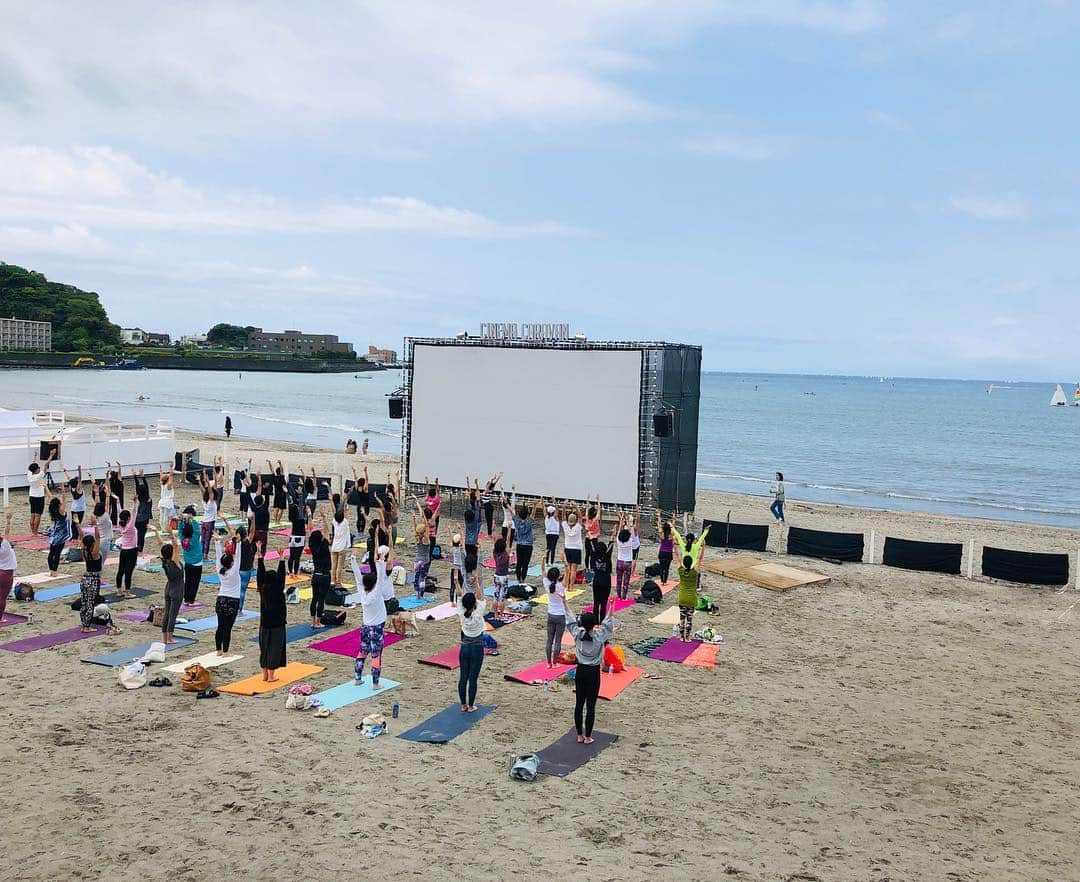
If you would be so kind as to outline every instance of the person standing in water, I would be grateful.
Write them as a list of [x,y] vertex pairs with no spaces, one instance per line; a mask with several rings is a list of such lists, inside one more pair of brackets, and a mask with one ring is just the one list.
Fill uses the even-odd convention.
[[785,497],[784,480],[783,473],[779,471],[775,473],[775,480],[772,486],[772,491],[774,499],[770,507],[770,511],[778,523],[785,524],[784,511]]

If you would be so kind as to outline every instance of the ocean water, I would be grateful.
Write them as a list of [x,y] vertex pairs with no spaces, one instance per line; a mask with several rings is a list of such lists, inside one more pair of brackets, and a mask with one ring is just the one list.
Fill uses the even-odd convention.
[[[1072,526],[1080,526],[1080,470],[1077,466],[1080,408],[1050,408],[1053,383],[998,383],[989,395],[986,381],[705,373],[702,378],[698,488],[767,495],[774,470],[785,472],[788,500],[803,500]],[[346,439],[369,440],[372,452],[398,453],[401,423],[388,419],[386,395],[401,383],[399,371],[318,375],[161,371],[89,371],[0,369],[0,407],[54,409],[132,422],[170,420],[179,428],[221,433],[226,413],[232,416],[235,434],[343,448]]]

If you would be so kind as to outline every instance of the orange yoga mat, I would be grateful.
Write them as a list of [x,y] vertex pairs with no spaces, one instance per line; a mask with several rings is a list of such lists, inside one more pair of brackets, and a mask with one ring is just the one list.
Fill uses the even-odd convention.
[[717,654],[720,646],[716,644],[703,643],[692,652],[682,663],[682,665],[715,668]]
[[287,574],[285,582],[286,587],[295,585],[309,583],[311,579],[310,576],[302,574]]
[[612,700],[631,684],[645,673],[644,669],[627,665],[622,672],[616,673],[602,672],[599,697],[608,700]]
[[262,673],[218,687],[219,692],[245,696],[250,696],[269,692],[302,679],[325,671],[326,667],[310,664],[294,662],[276,670],[277,681],[269,682],[262,681]]

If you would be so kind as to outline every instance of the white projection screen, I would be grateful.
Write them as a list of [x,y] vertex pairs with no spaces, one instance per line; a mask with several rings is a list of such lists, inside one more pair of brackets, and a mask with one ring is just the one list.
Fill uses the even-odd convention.
[[462,486],[466,475],[485,481],[496,472],[503,472],[506,492],[515,484],[520,494],[575,499],[599,496],[603,502],[633,506],[638,500],[639,438],[642,351],[638,350],[602,350],[418,344],[413,347],[408,480],[417,483],[438,477],[446,486]]

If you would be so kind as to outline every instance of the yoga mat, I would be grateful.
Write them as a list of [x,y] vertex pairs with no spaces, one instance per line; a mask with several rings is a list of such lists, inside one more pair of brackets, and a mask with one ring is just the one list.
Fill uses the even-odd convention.
[[663,597],[665,596],[670,592],[678,588],[679,587],[679,583],[677,579],[670,579],[667,581],[658,583]]
[[[494,558],[492,557],[482,562],[482,567],[494,570],[496,565]],[[516,554],[511,553],[509,561],[512,570],[516,562]]]
[[536,680],[547,682],[555,679],[574,669],[573,665],[558,664],[553,668],[548,668],[547,662],[540,662],[515,673],[505,675],[504,679],[531,685]]
[[538,752],[540,760],[538,772],[548,776],[565,777],[591,760],[618,739],[617,735],[593,731],[594,744],[586,745],[577,743],[577,732],[572,729],[554,743]]
[[148,589],[134,587],[130,589],[128,597],[122,597],[116,592],[106,595],[101,595],[100,602],[108,604],[122,602],[129,600],[143,598],[153,596],[156,592]]
[[56,599],[80,594],[81,590],[79,582],[70,584],[42,589],[35,589],[34,602],[47,602]]
[[669,626],[673,626],[678,624],[680,615],[678,606],[673,606],[648,619],[649,622]]
[[49,571],[23,576],[16,576],[14,580],[14,584],[24,583],[34,586],[66,577],[62,575],[55,577],[51,576]]
[[365,675],[361,683],[358,687],[353,679],[339,685],[315,694],[312,698],[319,702],[321,707],[325,707],[331,710],[336,710],[359,701],[383,694],[400,685],[397,681],[380,677],[380,688],[376,691],[372,685],[371,675]]
[[415,614],[416,621],[440,621],[457,616],[457,606],[449,602],[445,602],[434,607]]
[[106,633],[106,629],[102,627],[95,627],[93,631],[85,633],[78,627],[74,627],[57,632],[29,637],[3,644],[0,644],[0,650],[22,653],[32,652],[37,650],[61,645],[92,637],[100,636]]
[[119,612],[115,617],[126,621],[138,623],[149,623],[149,609],[142,610],[130,610]]
[[[217,614],[209,616],[182,624],[178,622],[176,628],[191,632],[200,632],[217,628]],[[236,619],[237,623],[250,620],[259,617],[259,613],[251,610],[244,610]]]
[[243,655],[228,655],[220,657],[214,652],[210,652],[203,655],[197,656],[187,660],[170,665],[161,669],[162,672],[182,674],[188,666],[197,663],[208,669],[226,665],[242,659]]
[[484,618],[486,623],[493,630],[518,622],[527,617],[525,614],[515,613],[507,613],[503,618],[497,618],[494,613],[487,613]]
[[[632,598],[620,599],[614,596],[609,598],[607,610],[609,615],[619,612],[635,604],[635,602]],[[583,608],[583,612],[594,612],[594,604],[589,604]]]
[[409,596],[402,598],[398,598],[400,609],[408,611],[418,608],[426,604],[434,602],[435,598],[426,595],[421,599],[414,596]]
[[5,612],[2,620],[0,620],[0,628],[24,623],[27,621],[27,617],[9,612]]
[[[336,635],[327,639],[310,644],[308,648],[355,658],[359,650],[361,629],[357,628],[353,630]],[[384,634],[384,649],[404,639],[401,635],[388,632]]]
[[50,543],[48,539],[36,538],[34,539],[25,541],[20,546],[20,550],[33,551],[44,551],[50,548]]
[[424,743],[445,744],[462,734],[494,710],[496,706],[479,706],[475,712],[463,712],[459,705],[451,705],[423,722],[399,735],[400,739]]
[[208,573],[204,572],[200,580],[204,584],[216,585],[220,584],[220,578],[217,573],[212,572]]
[[685,666],[695,666],[709,668],[715,668],[717,655],[720,648],[719,644],[702,643],[699,647],[692,652],[683,663]]
[[682,663],[697,648],[702,645],[701,641],[683,642],[676,637],[671,637],[662,645],[648,656],[653,659],[678,663]]
[[14,544],[39,538],[39,534],[24,534],[6,537],[11,544]]
[[[82,662],[110,667],[123,665],[141,658],[149,649],[153,640],[144,643],[95,656],[81,659]],[[173,644],[165,644],[165,651],[169,652],[186,647],[195,643],[195,639],[178,637]]]
[[601,673],[601,683],[598,697],[608,700],[613,700],[633,682],[645,674],[644,669],[627,665],[621,673]]
[[453,646],[427,658],[419,659],[419,663],[450,670],[455,670],[459,668],[460,646]]
[[[550,593],[542,589],[536,596],[530,599],[532,602],[545,604],[549,602]],[[568,600],[576,597],[584,593],[584,589],[579,589],[575,588],[566,592],[566,597]]]
[[260,673],[244,679],[217,687],[218,691],[243,696],[252,696],[269,692],[303,679],[325,671],[325,667],[303,663],[293,662],[284,667],[276,670],[277,681],[271,682],[264,682]]
[[[287,626],[285,634],[285,642],[290,643],[310,637],[323,634],[327,631],[340,626],[334,625],[325,625],[319,629],[314,628],[310,622],[303,622]],[[249,639],[253,643],[258,643],[259,639],[258,634]]]
[[298,574],[287,574],[286,576],[285,583],[286,587],[290,587],[294,585],[310,582],[310,575]]

